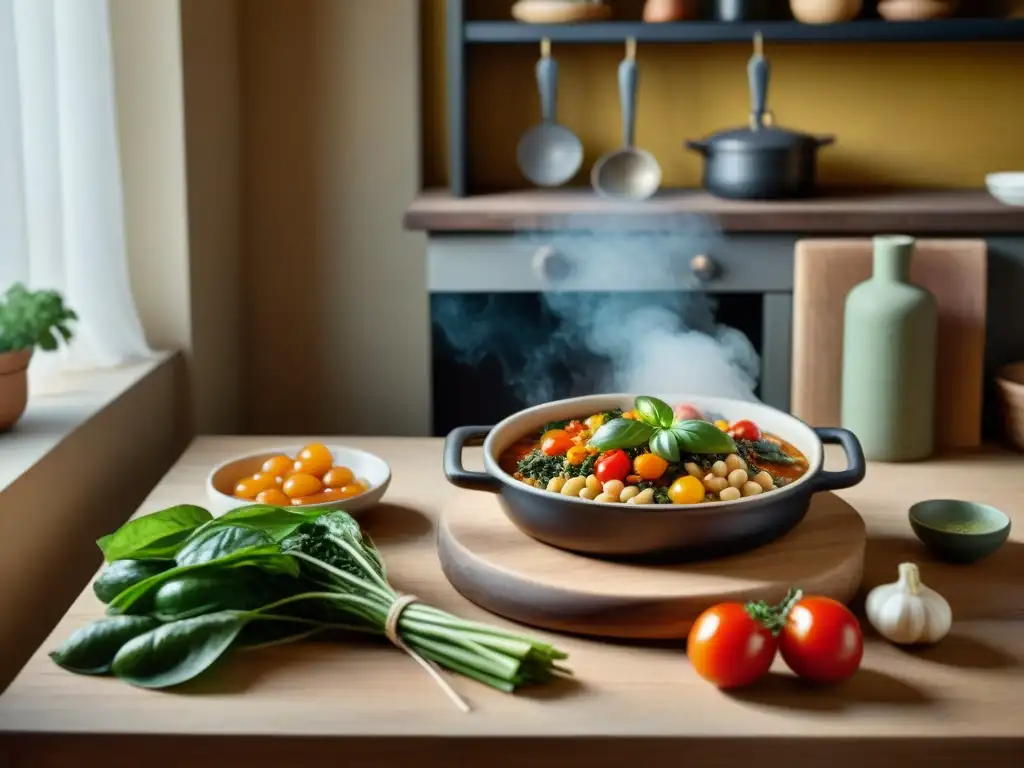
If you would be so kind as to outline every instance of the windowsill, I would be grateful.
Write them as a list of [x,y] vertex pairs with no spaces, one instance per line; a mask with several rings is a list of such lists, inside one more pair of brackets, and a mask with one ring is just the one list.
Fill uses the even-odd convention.
[[42,461],[73,433],[113,404],[161,366],[168,365],[174,354],[169,352],[158,352],[150,360],[113,369],[63,373],[38,385],[34,382],[26,413],[13,429],[0,435],[0,493],[10,487],[16,480]]

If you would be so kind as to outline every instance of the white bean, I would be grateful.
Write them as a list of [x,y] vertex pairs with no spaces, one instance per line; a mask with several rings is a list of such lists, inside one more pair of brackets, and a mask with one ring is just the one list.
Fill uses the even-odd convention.
[[654,493],[653,489],[649,488],[642,491],[630,501],[636,504],[651,504],[654,500]]
[[619,480],[610,480],[605,482],[603,488],[604,493],[618,497],[622,492],[625,486],[623,482]]
[[586,486],[586,479],[580,476],[577,476],[569,479],[565,482],[561,490],[561,494],[569,496],[578,496],[580,491]]
[[719,494],[719,499],[722,501],[731,501],[740,499],[742,495],[740,490],[738,488],[730,486],[722,490]]
[[584,488],[578,493],[579,497],[589,500],[594,500],[598,494],[590,488]]
[[754,478],[754,482],[758,483],[765,491],[770,490],[774,488],[774,482],[770,474],[765,471],[759,471]]
[[635,505],[636,503],[636,497],[633,497],[628,499],[625,503]]
[[731,471],[728,476],[728,483],[731,487],[740,488],[749,480],[747,470],[738,468]]
[[608,493],[603,492],[594,499],[597,502],[612,503],[616,503],[619,501],[618,496],[613,495]]
[[728,486],[728,480],[724,477],[718,477],[710,473],[702,480],[706,490],[712,493],[719,493]]
[[621,502],[626,502],[636,496],[640,493],[640,489],[636,485],[632,486],[625,486],[619,496]]
[[600,493],[602,489],[600,483],[594,474],[592,474],[587,476],[585,481],[587,489],[593,490],[595,494]]
[[764,490],[761,485],[753,481],[747,481],[741,488],[743,496],[754,496],[763,493]]
[[688,462],[684,464],[684,468],[688,474],[699,479],[702,479],[705,473],[703,471],[695,462]]
[[727,476],[729,469],[724,461],[716,461],[711,468],[711,472],[714,476],[724,478]]
[[546,490],[553,492],[560,492],[566,481],[565,477],[561,475],[551,478],[547,485]]
[[747,465],[743,458],[736,454],[730,454],[725,461],[727,467],[730,471],[738,469],[746,469]]

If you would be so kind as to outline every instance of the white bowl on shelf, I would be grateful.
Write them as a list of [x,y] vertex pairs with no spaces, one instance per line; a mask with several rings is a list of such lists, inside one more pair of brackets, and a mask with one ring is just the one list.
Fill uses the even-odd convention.
[[1002,203],[1012,206],[1024,206],[1024,172],[1002,172],[986,175],[986,186],[990,194]]
[[[352,470],[355,479],[366,484],[369,490],[350,498],[292,507],[304,511],[327,511],[342,510],[356,516],[374,506],[381,500],[391,481],[391,471],[389,465],[381,458],[368,452],[346,446],[326,445],[332,454],[334,466],[345,466]],[[237,482],[258,472],[267,459],[279,455],[296,456],[302,449],[302,445],[271,447],[231,459],[216,466],[209,474],[206,485],[209,510],[216,518],[233,509],[255,503],[236,498],[232,494]]]

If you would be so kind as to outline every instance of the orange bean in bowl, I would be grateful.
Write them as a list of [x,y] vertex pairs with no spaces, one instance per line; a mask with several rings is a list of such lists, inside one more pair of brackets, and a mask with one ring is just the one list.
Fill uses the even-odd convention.
[[275,487],[260,492],[255,499],[257,503],[283,507],[292,505],[291,499],[281,490]]
[[351,498],[366,492],[368,489],[362,482],[353,482],[338,489],[341,498]]
[[343,466],[334,466],[323,476],[322,481],[325,486],[331,488],[340,488],[351,483],[354,479],[354,475],[351,469]]
[[299,452],[293,465],[294,472],[308,474],[320,478],[330,470],[334,462],[332,454],[326,446],[318,443],[313,443],[305,447]]
[[291,472],[294,463],[292,459],[285,455],[281,454],[267,459],[262,466],[262,473],[283,477]]
[[309,473],[296,473],[287,478],[284,482],[282,488],[283,492],[289,497],[294,500],[298,498],[304,497],[320,493],[323,489],[323,484],[319,478]]
[[279,486],[276,477],[272,475],[259,473],[247,478],[244,478],[237,483],[234,491],[234,495],[239,498],[249,500],[253,499],[262,491]]

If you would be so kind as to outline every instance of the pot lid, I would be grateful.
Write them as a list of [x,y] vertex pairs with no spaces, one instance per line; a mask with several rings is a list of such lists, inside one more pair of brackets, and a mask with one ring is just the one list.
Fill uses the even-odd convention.
[[764,126],[755,130],[750,128],[737,128],[718,132],[709,137],[704,143],[717,149],[741,150],[756,149],[788,149],[811,142],[817,144],[819,139],[811,135],[774,126]]

